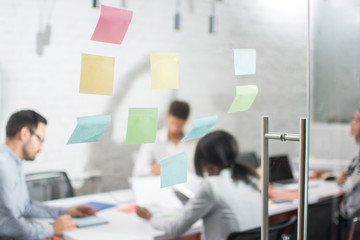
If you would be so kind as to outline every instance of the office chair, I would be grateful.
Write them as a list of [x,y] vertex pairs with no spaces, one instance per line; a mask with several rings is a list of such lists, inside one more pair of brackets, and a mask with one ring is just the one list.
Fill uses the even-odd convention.
[[336,218],[336,213],[341,197],[334,197],[336,198],[331,197],[318,202],[313,204],[308,204],[308,240],[328,240],[335,236],[336,227],[334,223],[334,219]]
[[236,160],[236,162],[245,164],[245,165],[249,166],[254,169],[254,170],[260,166],[260,163],[257,157],[255,152],[247,152],[245,153],[241,153]]
[[352,222],[349,234],[348,240],[356,240],[360,238],[359,235],[360,235],[358,230],[357,228],[359,224],[360,220],[360,217],[354,217]]
[[74,195],[73,189],[71,185],[70,181],[66,173],[62,171],[53,171],[49,172],[43,172],[27,174],[26,177],[26,181],[29,193],[30,198],[31,200],[44,201],[52,200],[69,197],[73,197]]
[[[287,232],[291,228],[296,225],[297,216],[295,215],[290,218],[290,219],[283,221],[279,223],[276,223],[269,226],[269,239],[272,240],[280,240],[285,236],[286,236],[285,232]],[[260,240],[261,238],[261,227],[241,232],[236,232],[232,233],[228,236],[227,240]]]

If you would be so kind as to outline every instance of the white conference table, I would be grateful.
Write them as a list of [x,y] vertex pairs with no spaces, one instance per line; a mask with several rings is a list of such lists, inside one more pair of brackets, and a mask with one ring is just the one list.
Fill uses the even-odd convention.
[[[65,232],[63,236],[65,240],[80,240],[85,239],[89,240],[108,239],[122,239],[135,240],[158,239],[171,239],[164,234],[164,233],[153,228],[148,221],[140,218],[134,213],[125,213],[118,211],[121,208],[128,206],[135,201],[133,190],[128,189],[124,190],[121,190],[103,193],[94,194],[51,201],[47,202],[48,205],[55,206],[69,207],[83,204],[90,201],[95,201],[117,205],[118,206],[100,211],[96,215],[110,222],[108,224],[76,229],[77,230]],[[315,203],[323,198],[331,196],[337,193],[339,190],[335,182],[331,182],[319,180],[317,186],[309,188],[309,203]],[[298,206],[297,200],[294,201],[274,204],[269,207],[269,216],[276,215],[296,210]],[[202,228],[202,224],[200,220],[187,233],[200,232]]]
[[[101,218],[106,220],[110,223],[107,224],[83,228],[79,228],[73,231],[68,231],[64,233],[63,238],[66,240],[81,240],[85,239],[89,240],[110,239],[144,240],[157,239],[155,240],[171,239],[164,234],[164,233],[153,228],[148,221],[140,218],[134,213],[128,213],[120,212],[119,209],[128,207],[132,203],[134,202],[134,193],[129,189],[116,191],[87,195],[57,200],[49,201],[46,204],[53,206],[69,207],[74,206],[81,205],[87,202],[92,201],[111,204],[115,204],[115,207],[99,211],[96,215]],[[202,228],[202,222],[197,222],[194,227],[189,230],[186,234],[200,232]]]

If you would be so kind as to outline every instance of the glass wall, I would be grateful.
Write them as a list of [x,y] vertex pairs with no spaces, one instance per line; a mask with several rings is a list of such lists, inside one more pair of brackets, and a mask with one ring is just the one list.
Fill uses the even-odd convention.
[[[90,40],[100,14],[100,8],[92,8],[93,1],[51,0],[47,1],[5,0],[0,8],[0,69],[2,100],[0,125],[3,130],[10,114],[19,109],[35,109],[47,117],[49,122],[44,149],[35,162],[25,164],[25,171],[38,171],[64,169],[74,179],[85,172],[91,174],[95,172],[101,176],[103,192],[129,188],[129,181],[140,144],[130,145],[125,142],[129,108],[158,108],[158,129],[165,128],[169,102],[175,99],[187,101],[191,106],[191,114],[185,129],[189,133],[194,119],[217,115],[219,120],[211,130],[226,130],[237,138],[242,156],[254,156],[256,168],[260,164],[261,146],[261,120],[264,115],[269,116],[269,132],[299,134],[299,119],[309,115],[307,105],[308,91],[307,80],[308,6],[305,0],[266,0],[246,1],[224,0],[184,0],[180,1],[158,0],[102,0],[101,4],[133,10],[133,18],[122,45],[95,42]],[[352,118],[349,106],[355,107],[359,98],[352,83],[359,84],[358,64],[359,58],[357,43],[359,39],[359,18],[343,19],[342,16],[351,16],[352,10],[343,2],[340,8],[330,6],[332,2],[319,0],[312,8],[313,16],[311,60],[312,64],[311,127],[310,156],[320,161],[350,159],[351,151],[356,150],[353,141],[340,139],[347,137],[348,127],[344,122]],[[82,53],[113,57],[115,61],[113,96],[106,96],[79,93]],[[150,53],[179,53],[179,89],[151,90]],[[99,142],[74,145],[65,145],[76,125],[77,116],[110,115],[112,121]],[[269,156],[273,159],[283,159],[277,167],[290,174],[275,179],[275,173],[269,178],[273,182],[282,179],[298,177],[299,142],[271,140],[269,144]],[[270,224],[281,221],[290,216],[283,213],[296,214],[297,200],[297,190],[274,184],[269,191],[271,198],[269,205]],[[255,99],[249,110],[228,113],[236,96],[237,87],[253,85],[259,89]],[[234,49],[251,49],[255,67],[251,73],[236,75],[234,68]],[[310,175],[316,170],[310,161]],[[337,173],[344,169],[342,160]]]
[[[311,86],[310,99],[311,105],[310,150],[309,173],[310,177],[319,177],[325,180],[328,187],[334,190],[335,197],[321,200],[322,205],[316,202],[311,194],[312,189],[309,183],[309,200],[308,239],[318,239],[320,233],[328,239],[346,239],[350,229],[349,223],[356,214],[352,214],[357,208],[350,203],[355,200],[349,195],[356,195],[357,180],[352,180],[354,175],[351,166],[356,166],[356,161],[350,164],[353,158],[358,156],[359,148],[357,125],[357,119],[353,120],[354,115],[359,107],[360,99],[359,89],[360,85],[360,50],[359,46],[360,38],[360,2],[356,0],[334,1],[317,0],[310,3],[311,21],[310,19],[311,47],[310,63],[311,67]],[[346,191],[345,195],[337,197],[339,191]],[[327,231],[319,232],[319,226]],[[322,220],[316,216],[323,214]],[[343,173],[349,171],[348,176]],[[339,226],[343,228],[339,233]],[[359,232],[355,235],[359,237]]]

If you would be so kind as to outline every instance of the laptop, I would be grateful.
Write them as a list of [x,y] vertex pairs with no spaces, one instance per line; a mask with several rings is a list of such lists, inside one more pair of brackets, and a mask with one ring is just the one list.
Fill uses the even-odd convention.
[[270,176],[270,183],[281,184],[285,185],[286,184],[290,184],[297,183],[297,182],[294,178],[287,155],[279,155],[277,156],[272,156],[269,158]]
[[254,169],[255,170],[260,166],[259,162],[255,153],[253,152],[246,152],[248,153],[244,153],[240,154],[236,160],[236,161],[244,164]]
[[[273,187],[278,189],[281,190],[286,190],[291,191],[298,190],[298,181],[294,178],[291,166],[288,158],[287,155],[280,155],[276,156],[273,156],[269,158],[270,176],[270,182]],[[309,179],[308,184],[310,188],[316,187],[320,184],[318,180],[310,180]]]

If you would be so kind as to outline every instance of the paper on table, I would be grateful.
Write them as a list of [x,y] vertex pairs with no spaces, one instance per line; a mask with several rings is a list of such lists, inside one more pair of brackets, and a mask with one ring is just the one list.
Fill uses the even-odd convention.
[[232,49],[234,52],[234,61],[235,75],[246,75],[255,74],[256,72],[256,50],[254,49]]
[[107,115],[103,115],[105,116],[94,116],[78,117],[77,120],[77,125],[75,129],[67,143],[68,144],[78,143],[93,142],[97,142],[103,134],[106,129],[110,123],[111,121],[111,116]]
[[244,86],[237,86],[236,89],[236,96],[232,103],[231,107],[229,108],[228,113],[238,112],[243,111],[245,111],[249,109],[253,103],[257,95],[258,91],[258,87],[255,85],[246,85]]
[[161,173],[161,188],[168,187],[176,184],[185,183],[187,180],[187,156],[185,152],[181,152],[183,153],[176,154],[168,157],[159,161],[161,169],[160,171]]
[[81,76],[80,79],[80,93],[94,94],[109,95],[113,95],[114,68],[115,62],[115,58],[88,54],[82,54]]
[[182,207],[181,201],[177,198],[175,194],[171,188],[159,188],[160,182],[160,176],[151,176],[147,177],[137,177],[131,179],[131,187],[134,192],[136,204],[140,206],[146,207],[151,209],[158,208],[159,210],[163,208],[167,208],[169,209]]
[[177,53],[151,53],[151,89],[170,89],[179,88],[179,58]]
[[131,214],[129,213],[135,213],[136,211],[136,205],[135,203],[131,203],[126,206],[122,208],[119,208],[118,211],[125,213]]
[[126,139],[126,144],[134,144],[151,143],[155,142],[156,138],[157,125],[158,121],[158,108],[129,108],[128,113],[129,114],[128,119]]
[[205,136],[212,127],[214,126],[218,119],[218,116],[216,115],[213,116],[204,118],[197,119],[193,121],[193,127],[189,133],[180,141],[183,142],[197,138],[199,138]]
[[121,44],[126,33],[133,16],[133,12],[128,10],[107,6],[101,4],[101,12],[100,17],[94,32],[90,40],[104,42],[108,43]]

